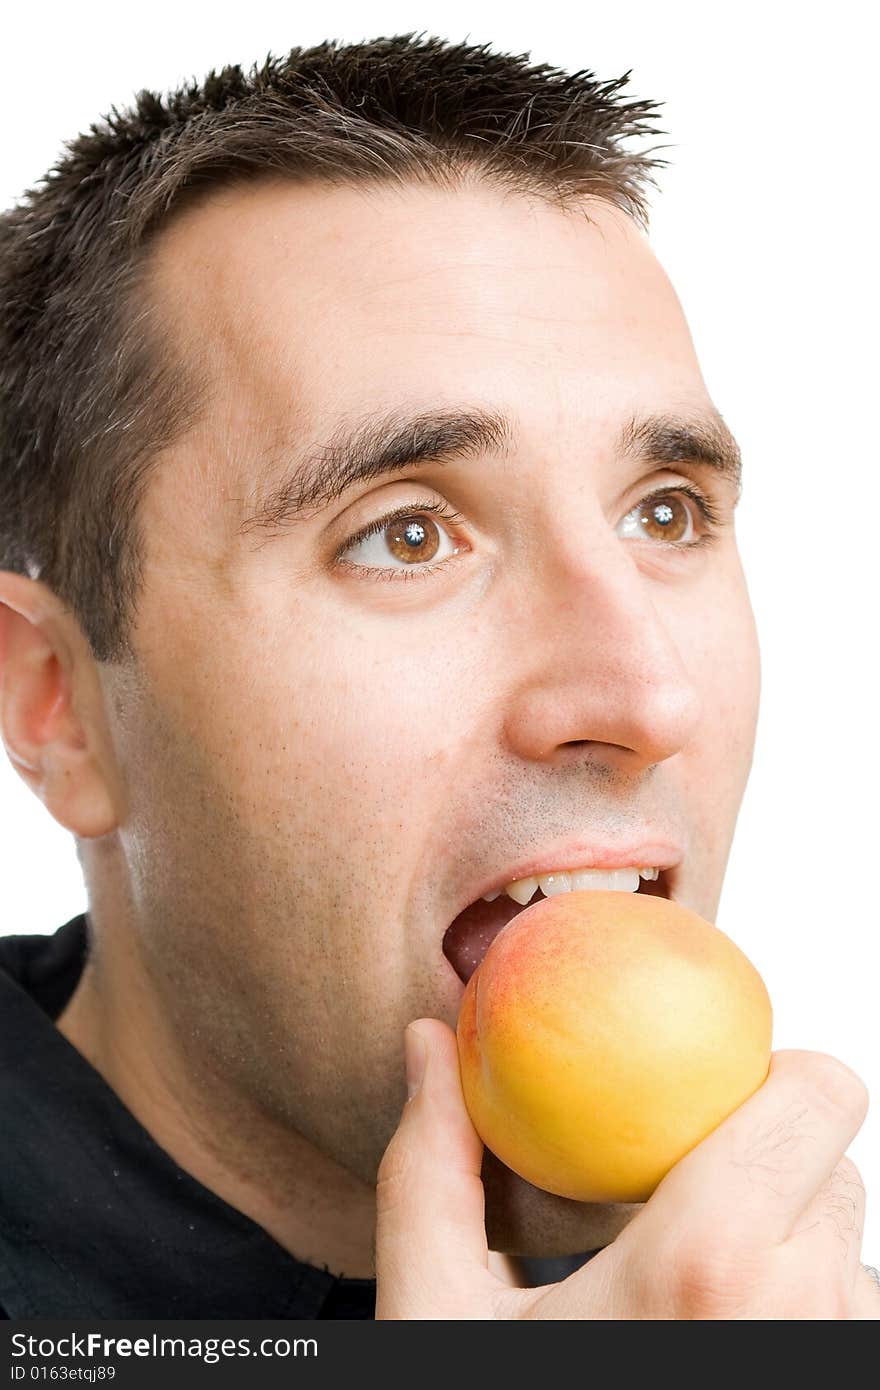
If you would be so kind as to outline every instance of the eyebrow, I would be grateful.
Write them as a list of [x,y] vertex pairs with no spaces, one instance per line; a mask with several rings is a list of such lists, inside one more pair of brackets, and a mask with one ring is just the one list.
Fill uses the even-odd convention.
[[[287,471],[240,524],[239,533],[283,530],[332,504],[353,486],[409,468],[486,456],[509,457],[517,438],[512,418],[500,411],[466,408],[428,410],[409,416],[394,410],[369,415],[351,424],[339,424],[327,440]],[[614,449],[616,458],[645,464],[695,463],[710,467],[741,492],[742,461],[739,446],[720,414],[714,408],[694,414],[657,413],[629,418],[619,432]]]

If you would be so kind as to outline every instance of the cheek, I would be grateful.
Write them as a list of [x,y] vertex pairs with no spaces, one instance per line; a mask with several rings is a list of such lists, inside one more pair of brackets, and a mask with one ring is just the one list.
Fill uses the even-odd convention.
[[697,802],[703,804],[723,840],[726,828],[734,823],[750,769],[754,747],[760,692],[760,657],[754,620],[744,584],[736,581],[736,572],[729,583],[714,590],[710,601],[703,602],[693,628],[690,669],[700,691],[703,713],[699,736],[684,754],[691,789]]
[[760,681],[757,648],[749,641],[747,632],[738,633],[733,626],[719,633],[703,675],[703,685],[707,725],[711,728],[714,743],[722,744],[732,764],[738,764],[751,756],[757,718]]
[[[289,707],[306,742],[300,747],[308,762],[321,761],[327,773],[341,778],[392,779],[399,784],[407,783],[413,793],[418,791],[420,765],[443,742],[445,710],[448,714],[456,682],[442,644],[402,629],[398,638],[385,631],[373,640],[361,633],[354,637],[338,628],[308,662],[278,671],[273,679],[289,691]],[[268,716],[272,718],[270,698]]]
[[[217,667],[218,644],[212,647],[213,672],[203,659],[189,666],[200,674],[186,696],[195,737],[213,755],[220,755],[241,794],[258,797],[266,820],[270,806],[284,816],[308,814],[332,839],[337,821],[342,841],[345,823],[367,830],[380,824],[386,829],[405,815],[408,825],[419,819],[421,806],[436,815],[440,787],[430,770],[450,742],[460,681],[447,644],[435,632],[423,636],[418,623],[372,623],[361,614],[357,620],[326,613],[290,612],[270,628],[264,615],[259,630],[240,618],[234,626],[235,658]],[[296,640],[284,640],[286,632],[296,632]]]
[[744,765],[746,774],[752,758],[760,697],[760,651],[754,617],[740,569],[737,563],[736,578],[740,581],[731,585],[719,611],[724,614],[724,620],[718,623],[714,646],[714,676],[713,683],[718,729],[729,730],[732,757]]

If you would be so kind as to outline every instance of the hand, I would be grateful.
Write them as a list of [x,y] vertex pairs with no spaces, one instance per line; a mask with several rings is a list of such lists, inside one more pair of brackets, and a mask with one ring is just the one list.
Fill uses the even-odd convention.
[[859,1263],[865,1189],[845,1150],[862,1124],[867,1108],[866,1090],[854,1072],[826,1054],[792,1050],[773,1053],[769,1075],[762,1087],[673,1168],[618,1238],[563,1282],[534,1289],[512,1288],[489,1271],[481,1171],[483,1146],[469,1119],[461,1093],[455,1035],[445,1023],[423,1018],[407,1030],[408,1060],[424,1049],[425,1069],[420,1088],[407,1104],[380,1166],[377,1185],[377,1319],[775,1320],[780,1319],[880,1319],[880,1290]]

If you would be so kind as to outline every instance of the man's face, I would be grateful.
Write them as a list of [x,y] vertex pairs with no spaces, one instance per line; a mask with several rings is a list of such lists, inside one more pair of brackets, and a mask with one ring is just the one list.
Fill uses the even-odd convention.
[[[480,186],[464,191],[345,189],[276,183],[232,190],[184,213],[159,242],[154,285],[172,335],[209,378],[212,396],[201,423],[164,455],[142,502],[147,577],[134,637],[141,664],[137,683],[103,672],[128,809],[115,839],[138,952],[190,1055],[357,1174],[371,1181],[403,1103],[402,1028],[420,1015],[455,1021],[464,986],[443,953],[444,933],[458,913],[486,891],[534,867],[561,868],[632,850],[628,863],[675,864],[665,881],[674,898],[712,919],[751,759],[759,683],[755,631],[732,528],[736,486],[709,463],[637,450],[633,422],[652,415],[700,423],[713,411],[678,300],[640,232],[624,215],[594,200],[583,217]],[[507,443],[375,475],[270,530],[242,525],[266,493],[364,415],[394,412],[398,422],[437,411],[506,414],[511,424]],[[699,489],[720,516],[714,531],[682,487]],[[357,542],[358,532],[400,509],[402,519]]]

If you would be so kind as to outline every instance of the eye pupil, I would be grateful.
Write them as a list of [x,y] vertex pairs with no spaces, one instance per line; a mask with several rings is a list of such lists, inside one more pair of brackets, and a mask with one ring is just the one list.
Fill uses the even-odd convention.
[[687,532],[690,516],[687,507],[677,498],[670,498],[642,504],[640,522],[642,533],[653,539],[673,542],[681,540]]
[[432,559],[440,548],[440,536],[438,528],[428,517],[423,520],[413,517],[400,519],[389,526],[385,534],[388,547],[397,559],[424,561]]

